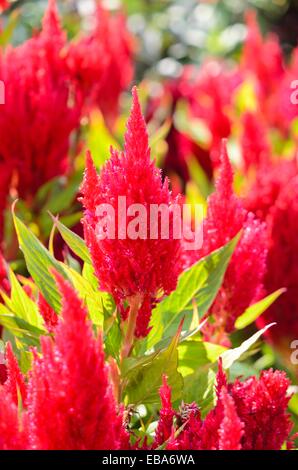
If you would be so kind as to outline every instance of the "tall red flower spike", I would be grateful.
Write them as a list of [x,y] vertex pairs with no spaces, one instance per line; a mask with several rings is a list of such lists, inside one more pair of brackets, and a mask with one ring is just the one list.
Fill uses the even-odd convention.
[[18,407],[13,400],[10,394],[0,385],[0,450],[23,450],[27,449],[28,444],[27,439],[27,435],[22,429],[22,425],[19,418]]
[[252,167],[257,168],[261,165],[269,161],[270,155],[270,146],[266,131],[267,131],[265,123],[261,115],[247,112],[243,116],[242,120],[243,124],[243,132],[241,138],[242,156],[245,170],[247,171]]
[[31,449],[74,449],[79,450],[90,449],[119,449],[122,438],[121,427],[121,416],[117,411],[112,392],[109,385],[107,371],[104,360],[101,337],[95,338],[84,307],[69,284],[57,275],[57,280],[63,300],[62,317],[55,330],[55,341],[48,337],[43,338],[41,344],[42,356],[35,355],[33,367],[29,378],[27,399],[28,405],[25,421]]
[[240,200],[233,192],[233,173],[225,145],[222,147],[220,172],[216,184],[216,191],[209,197],[207,216],[203,226],[203,245],[201,250],[193,252],[189,251],[186,255],[188,259],[187,264],[191,264],[227,243],[242,230],[242,234],[226,272],[222,286],[209,312],[216,322],[207,324],[204,328],[204,334],[208,340],[229,344],[226,334],[233,331],[235,321],[245,310],[248,306],[258,300],[263,292],[263,280],[267,250],[267,238],[265,224],[256,219],[252,213],[248,213]]
[[276,36],[272,34],[263,39],[258,26],[255,11],[250,11],[247,15],[247,25],[248,31],[246,40],[244,46],[242,57],[242,68],[245,73],[252,74],[253,79],[256,80],[256,87],[258,96],[260,100],[259,102],[263,112],[268,112],[268,104],[267,100],[278,88],[284,73],[284,68],[282,51]]
[[219,436],[219,440],[218,447],[221,450],[241,450],[241,439],[244,433],[244,426],[238,415],[233,398],[230,396],[225,388],[223,388],[220,395],[220,399],[223,407],[223,412],[224,416],[222,421],[218,432]]
[[[170,220],[172,217],[171,206],[174,201],[168,188],[168,181],[162,182],[160,170],[155,167],[154,162],[150,160],[150,150],[148,144],[148,137],[144,119],[142,115],[135,87],[133,93],[133,103],[125,137],[125,150],[121,154],[112,149],[110,159],[102,169],[98,177],[89,154],[82,190],[82,202],[85,208],[84,223],[85,238],[91,254],[97,276],[102,289],[112,293],[119,307],[123,306],[123,301],[138,295],[142,300],[142,305],[137,318],[136,336],[145,336],[148,332],[148,325],[152,306],[156,300],[158,294],[162,290],[166,295],[175,289],[178,275],[180,269],[179,265],[180,241],[173,238],[173,225],[170,221],[169,239],[161,239],[161,225],[159,220],[158,235],[157,239],[150,239],[150,231],[149,209],[151,204],[164,204],[170,209]],[[146,208],[147,214],[145,233],[141,234],[142,238],[132,239],[127,233],[128,224],[134,219],[127,215],[127,221],[117,215],[120,207],[119,197],[126,197],[126,208],[137,203]],[[115,237],[108,236],[104,239],[98,236],[97,230],[102,218],[97,212],[100,204],[110,204],[115,214]],[[123,234],[119,236],[118,229],[120,225],[124,226]]]
[[297,291],[298,287],[298,246],[297,241],[298,219],[298,169],[296,160],[289,160],[267,165],[259,170],[255,184],[250,188],[246,201],[247,207],[267,222],[269,246],[266,274],[264,280],[264,285],[268,295],[281,287],[286,287],[286,291],[257,321],[258,326],[262,327],[269,322],[274,321],[278,324],[277,330],[266,333],[281,350],[285,354],[285,358],[289,361],[289,344],[298,337],[298,323],[297,319],[298,309]]
[[38,300],[38,307],[39,311],[43,318],[46,326],[49,332],[54,332],[55,328],[58,323],[58,317],[56,313],[53,309],[47,302],[41,293],[39,293]]
[[25,380],[20,370],[16,357],[15,357],[10,343],[7,343],[6,348],[6,356],[7,378],[4,387],[7,393],[10,394],[15,404],[18,405],[20,398],[22,401],[22,406],[24,406],[26,402],[27,390]]
[[83,94],[88,107],[98,106],[101,110],[109,125],[113,125],[118,114],[118,110],[120,93],[127,88],[132,80],[133,76],[132,53],[133,55],[133,42],[125,24],[125,18],[123,14],[116,14],[112,15],[99,4],[96,9],[94,30],[89,34],[81,37],[69,45],[67,56],[67,60],[68,66],[79,88]]
[[0,121],[0,148],[1,162],[13,170],[13,181],[21,197],[30,200],[40,186],[47,181],[56,176],[65,174],[68,167],[68,153],[70,142],[70,134],[79,125],[80,111],[80,100],[77,95],[71,94],[70,76],[61,52],[66,43],[66,36],[60,25],[55,1],[51,0],[44,17],[42,31],[18,47],[10,47],[0,53],[0,78],[5,84],[5,104],[1,106]]
[[153,444],[153,448],[157,448],[170,438],[172,430],[173,424],[173,419],[175,415],[175,412],[172,407],[171,396],[171,389],[168,385],[166,376],[163,376],[163,383],[159,390],[162,406],[160,412],[160,416],[157,428],[155,434],[155,439]]

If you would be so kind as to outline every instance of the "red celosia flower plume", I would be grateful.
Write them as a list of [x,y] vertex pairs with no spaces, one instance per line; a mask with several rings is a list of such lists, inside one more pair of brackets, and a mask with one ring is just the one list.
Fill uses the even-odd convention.
[[264,280],[265,290],[270,293],[282,287],[286,287],[287,291],[258,319],[257,324],[261,327],[271,321],[276,321],[278,325],[277,330],[266,333],[285,353],[289,359],[289,343],[298,337],[298,323],[297,319],[298,309],[297,291],[298,287],[298,260],[297,256],[298,250],[297,240],[298,220],[298,175],[296,159],[266,165],[259,170],[256,181],[250,189],[245,202],[247,207],[267,222],[269,246],[266,274]]
[[173,422],[173,417],[175,416],[175,412],[173,409],[171,399],[171,389],[168,385],[166,376],[163,376],[163,383],[161,387],[159,392],[162,406],[160,412],[160,416],[157,428],[155,433],[155,437],[153,445],[153,448],[157,448],[170,438],[172,430]]
[[[83,196],[82,201],[85,208],[84,225],[86,241],[91,253],[96,273],[102,289],[112,293],[120,309],[124,301],[138,295],[143,301],[137,320],[136,335],[142,336],[146,335],[152,305],[156,300],[157,294],[161,291],[167,294],[175,289],[179,268],[179,255],[180,241],[173,238],[173,225],[170,220],[169,239],[162,239],[160,234],[161,228],[159,223],[157,239],[150,239],[149,230],[150,226],[149,213],[151,204],[164,204],[169,208],[171,217],[171,206],[174,201],[168,189],[168,181],[162,182],[160,170],[155,167],[154,162],[150,160],[150,153],[145,123],[138,99],[136,89],[133,89],[133,104],[125,136],[125,148],[124,153],[120,154],[116,151],[112,150],[110,159],[102,169],[100,175],[97,175],[90,156],[87,161],[87,166],[82,190]],[[146,230],[139,238],[133,239],[127,235],[127,229],[132,217],[127,216],[127,221],[123,222],[122,217],[118,218],[119,203],[119,197],[126,197],[126,208],[137,203],[145,207],[147,211]],[[116,234],[114,238],[110,236],[103,239],[97,235],[97,227],[102,218],[98,215],[97,211],[100,204],[110,204],[114,210]],[[124,238],[117,233],[119,225],[124,223]]]
[[0,13],[1,13],[7,9],[10,5],[8,1],[6,0],[0,0]]
[[286,412],[287,406],[290,398],[287,394],[287,390],[290,384],[284,372],[268,370],[269,371],[262,371],[260,378],[251,377],[243,382],[237,380],[230,387],[229,392],[233,398],[236,405],[237,414],[244,424],[244,434],[242,440],[242,450],[280,450],[282,445],[287,439],[292,427],[289,416]]
[[58,322],[58,317],[56,313],[53,309],[47,302],[41,293],[39,293],[38,300],[38,307],[39,311],[43,318],[46,326],[49,332],[53,332]]
[[267,242],[265,225],[256,219],[253,214],[246,211],[240,199],[234,194],[232,186],[233,182],[233,171],[224,145],[222,151],[220,172],[216,184],[216,191],[209,197],[207,216],[203,226],[203,248],[194,252],[190,251],[185,255],[188,259],[187,264],[189,265],[224,245],[242,230],[242,235],[227,269],[222,286],[209,312],[213,317],[215,322],[204,327],[204,333],[209,340],[220,342],[227,342],[226,334],[233,330],[236,318],[243,313],[248,306],[259,299],[262,292],[263,280],[267,250],[266,244]]
[[247,15],[247,23],[248,31],[246,40],[244,46],[242,57],[242,68],[245,74],[248,73],[256,82],[256,89],[262,111],[266,113],[268,109],[268,102],[271,98],[271,94],[277,90],[284,73],[284,68],[282,52],[277,37],[272,34],[263,39],[258,26],[255,11],[250,11]]
[[56,8],[55,1],[51,0],[44,18],[42,32],[16,48],[9,47],[5,52],[1,52],[0,61],[0,78],[5,84],[5,104],[1,106],[0,123],[0,158],[7,167],[13,168],[15,184],[21,197],[30,198],[43,183],[58,175],[64,174],[67,169],[68,161],[69,140],[71,132],[79,125],[80,105],[77,96],[71,96],[70,79],[61,51],[66,43],[66,35],[61,29]]
[[23,407],[26,403],[27,391],[27,387],[23,376],[20,370],[16,357],[15,357],[10,343],[7,343],[6,350],[6,356],[7,380],[5,381],[4,388],[7,394],[9,394],[16,405],[18,405],[20,399]]
[[249,112],[244,114],[242,119],[243,123],[243,132],[241,138],[242,155],[245,171],[252,167],[257,168],[268,161],[270,157],[270,145],[266,131],[267,131],[262,115]]
[[67,60],[68,66],[85,98],[88,106],[99,106],[108,124],[113,125],[118,113],[119,99],[120,93],[128,87],[133,77],[133,67],[132,62],[133,46],[133,42],[125,24],[125,17],[121,14],[112,15],[99,4],[96,11],[94,30],[89,34],[81,37],[77,40],[70,43],[67,55]]
[[45,337],[41,339],[41,355],[34,351],[33,365],[27,383],[20,371],[10,345],[7,346],[6,353],[7,378],[4,385],[0,386],[0,449],[24,449],[55,450],[118,449],[128,448],[128,436],[122,422],[122,411],[117,409],[109,382],[107,369],[105,363],[101,337],[95,339],[92,326],[87,319],[87,313],[72,287],[58,275],[56,275],[59,288],[62,295],[62,315],[55,330],[55,338]]
[[[168,397],[166,405],[163,403],[162,411],[171,410],[166,413],[167,421],[162,414],[157,429],[163,428],[163,436],[170,436],[166,443],[166,449],[185,450],[257,450],[261,449],[272,450],[280,450],[284,442],[288,440],[292,426],[288,415],[286,411],[289,399],[287,392],[289,385],[289,381],[283,372],[270,370],[262,372],[260,378],[251,377],[242,382],[238,378],[233,384],[227,384],[221,365],[217,377],[217,403],[213,408],[202,421],[198,406],[194,403],[190,405],[183,404],[179,413],[173,410],[170,399],[170,391],[167,391]],[[176,424],[173,420],[174,415],[176,416]],[[163,391],[164,385],[161,390],[161,398]]]
[[0,450],[22,450],[27,449],[27,438],[26,433],[22,431],[22,427],[19,416],[18,407],[12,399],[11,395],[7,393],[5,389],[0,384],[0,404],[1,402],[0,411]]
[[69,284],[57,275],[57,280],[63,299],[62,318],[56,328],[54,341],[48,337],[42,339],[42,356],[35,355],[33,367],[28,384],[28,404],[26,420],[27,432],[30,438],[30,447],[36,449],[119,449],[121,435],[120,431],[122,418],[117,412],[112,392],[108,382],[101,337],[95,339],[92,331],[92,327],[87,318],[87,312]]

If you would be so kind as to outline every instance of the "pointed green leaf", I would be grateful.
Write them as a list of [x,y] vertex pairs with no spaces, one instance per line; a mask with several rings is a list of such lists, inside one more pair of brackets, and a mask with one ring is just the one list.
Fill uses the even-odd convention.
[[13,212],[13,218],[15,227],[17,234],[20,247],[24,255],[27,267],[30,274],[46,300],[57,313],[60,313],[61,304],[61,300],[55,280],[51,272],[52,269],[60,273],[63,277],[67,277],[62,266],[41,243],[36,237]]
[[253,344],[255,344],[258,339],[271,327],[275,325],[276,325],[276,323],[272,323],[267,325],[249,338],[245,341],[238,347],[233,349],[230,349],[226,351],[221,355],[223,367],[224,369],[228,369],[232,366],[234,362],[238,360],[244,353],[248,351]]
[[282,288],[278,290],[267,296],[256,303],[247,308],[243,314],[236,319],[235,326],[236,329],[242,329],[251,324],[265,311],[271,306],[280,295],[286,291],[286,289]]
[[168,379],[168,383],[172,390],[172,397],[173,401],[181,397],[183,385],[183,380],[181,374],[177,371],[178,363],[178,346],[181,329],[179,326],[178,331],[172,340],[168,348],[152,355],[143,357],[140,361],[136,361],[136,365],[132,367],[132,363],[128,360],[128,366],[126,366],[123,379],[126,384],[124,393],[127,404],[148,404],[159,403],[159,389],[162,383],[162,376],[166,375]]

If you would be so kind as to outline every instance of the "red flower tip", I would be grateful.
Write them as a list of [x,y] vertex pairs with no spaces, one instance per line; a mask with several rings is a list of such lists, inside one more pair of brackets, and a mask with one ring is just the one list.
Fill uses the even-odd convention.
[[138,160],[139,162],[144,161],[149,161],[150,155],[148,136],[145,119],[143,117],[139,100],[136,86],[133,86],[132,93],[133,99],[130,116],[127,123],[127,130],[125,134],[125,154],[127,159]]
[[15,404],[18,405],[19,398],[17,393],[20,393],[23,407],[26,401],[27,391],[27,387],[23,376],[19,368],[18,362],[13,352],[12,347],[10,342],[7,342],[6,347],[6,353],[5,355],[6,359],[7,375],[7,379],[5,383],[5,388],[6,392],[10,394]]
[[218,446],[219,450],[241,450],[241,439],[244,434],[244,425],[241,421],[238,415],[233,398],[228,394],[227,389],[223,387],[220,394],[220,398],[223,408],[223,413],[224,415],[218,431],[219,437],[219,441]]

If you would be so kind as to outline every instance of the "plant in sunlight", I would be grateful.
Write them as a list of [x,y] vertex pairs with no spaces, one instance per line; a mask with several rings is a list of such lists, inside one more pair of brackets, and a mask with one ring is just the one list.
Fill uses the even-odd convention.
[[[29,32],[26,41],[10,40],[17,16],[23,12],[4,12],[0,35],[0,80],[5,81],[5,101],[0,110],[0,450],[144,450],[150,452],[208,450],[292,450],[297,448],[298,424],[297,350],[298,332],[298,215],[297,110],[291,86],[297,71],[298,48],[285,57],[276,35],[262,35],[255,14],[247,13],[243,48],[227,60],[206,55],[200,67],[183,59],[175,77],[160,79],[157,65],[129,95],[134,69],[139,78],[146,63],[142,44],[137,44],[131,33],[136,19],[106,2],[94,2],[95,14],[65,9],[63,19],[59,17],[55,0],[49,0],[40,30]],[[211,41],[214,51],[219,47],[216,40]]]

